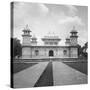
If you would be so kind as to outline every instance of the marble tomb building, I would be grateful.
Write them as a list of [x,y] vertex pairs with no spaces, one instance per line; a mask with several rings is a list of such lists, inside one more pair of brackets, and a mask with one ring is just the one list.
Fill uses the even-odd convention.
[[75,28],[74,26],[70,33],[71,34],[70,37],[66,38],[65,44],[64,46],[60,46],[59,43],[61,40],[59,37],[60,36],[53,35],[49,35],[45,36],[42,38],[40,39],[43,41],[43,45],[38,45],[37,43],[37,39],[36,37],[31,35],[31,31],[27,25],[26,27],[23,31],[23,36],[22,34],[23,39],[22,46],[22,59],[38,58],[50,58],[48,57],[57,58],[78,58],[78,49],[77,45],[78,43],[77,39],[78,39],[77,33],[78,33],[75,29]]

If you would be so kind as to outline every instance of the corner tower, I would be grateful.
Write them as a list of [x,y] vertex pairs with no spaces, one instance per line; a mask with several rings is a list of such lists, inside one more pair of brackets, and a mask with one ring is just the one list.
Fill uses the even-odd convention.
[[73,28],[71,32],[70,31],[71,35],[70,38],[71,46],[76,46],[78,44],[77,37],[78,39],[77,33],[78,33],[75,28],[75,26],[73,26]]
[[22,34],[23,40],[22,45],[31,45],[31,37],[30,32],[31,32],[28,26],[27,24],[23,31],[23,36]]

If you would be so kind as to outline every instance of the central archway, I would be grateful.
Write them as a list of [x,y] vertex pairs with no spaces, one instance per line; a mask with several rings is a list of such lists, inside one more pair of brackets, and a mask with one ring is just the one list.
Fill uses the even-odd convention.
[[49,56],[54,56],[54,54],[53,50],[50,50],[49,52]]

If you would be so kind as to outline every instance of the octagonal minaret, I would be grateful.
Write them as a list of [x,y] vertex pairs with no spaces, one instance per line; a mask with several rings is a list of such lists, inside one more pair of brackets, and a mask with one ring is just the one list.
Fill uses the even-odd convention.
[[70,31],[71,35],[70,38],[71,46],[76,46],[78,44],[77,37],[78,39],[77,33],[78,33],[75,28],[75,26],[73,26],[73,28],[71,32]]
[[31,37],[30,32],[31,32],[28,26],[27,24],[23,31],[23,36],[22,34],[23,40],[22,45],[31,45]]

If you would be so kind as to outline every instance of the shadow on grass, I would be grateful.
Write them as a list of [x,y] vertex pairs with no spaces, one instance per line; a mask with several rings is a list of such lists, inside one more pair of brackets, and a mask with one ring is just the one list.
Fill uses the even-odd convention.
[[14,74],[19,72],[25,69],[37,64],[38,63],[13,63],[13,72],[12,73]]

